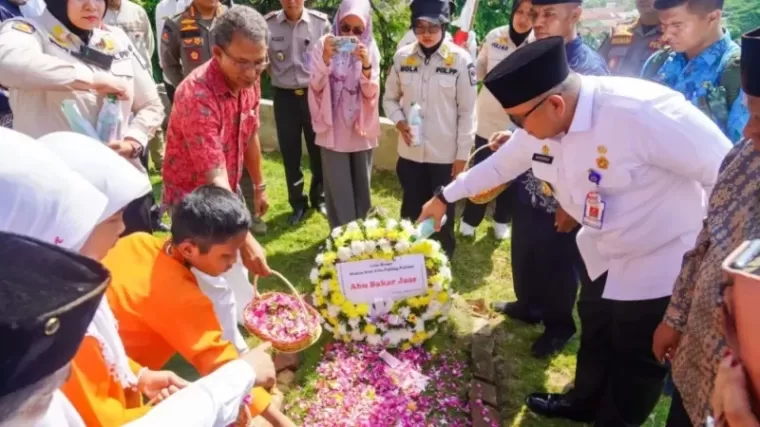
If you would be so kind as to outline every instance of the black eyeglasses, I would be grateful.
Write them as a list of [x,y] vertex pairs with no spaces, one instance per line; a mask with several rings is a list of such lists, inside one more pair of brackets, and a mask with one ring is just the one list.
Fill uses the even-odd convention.
[[520,116],[516,116],[508,113],[510,119],[515,126],[519,128],[523,128],[524,123],[526,119],[544,103],[547,99],[553,95],[560,95],[558,94],[550,94],[542,99],[527,112]]
[[442,29],[443,28],[439,25],[431,25],[427,26],[415,25],[413,28],[415,34],[418,35],[424,35],[425,33],[430,34],[435,34],[439,33]]
[[341,24],[340,28],[339,29],[342,34],[352,34],[356,36],[360,36],[364,33],[364,28],[351,26],[347,24]]
[[237,67],[243,71],[253,69],[258,72],[260,72],[267,68],[269,64],[269,56],[263,59],[258,61],[250,61],[238,58],[231,55],[224,49],[222,49],[225,55],[233,61]]

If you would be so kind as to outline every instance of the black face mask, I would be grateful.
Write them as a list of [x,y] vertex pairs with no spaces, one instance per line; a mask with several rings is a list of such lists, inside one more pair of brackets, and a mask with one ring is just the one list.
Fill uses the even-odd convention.
[[85,45],[89,43],[90,38],[92,34],[92,30],[85,30],[75,26],[68,17],[67,8],[67,0],[45,0],[45,2],[47,9],[51,14],[54,17],[69,31],[79,37]]

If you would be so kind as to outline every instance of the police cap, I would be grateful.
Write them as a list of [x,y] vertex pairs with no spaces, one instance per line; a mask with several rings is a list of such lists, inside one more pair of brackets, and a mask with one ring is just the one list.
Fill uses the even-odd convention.
[[566,56],[563,38],[555,36],[533,42],[517,50],[494,67],[486,76],[484,80],[485,87],[499,100],[503,108],[511,108],[526,102],[548,91],[562,82],[569,76],[570,72]]
[[435,24],[441,25],[449,22],[450,18],[449,0],[413,0],[410,6],[412,23],[416,22],[418,20],[425,20]]
[[752,96],[760,97],[760,27],[759,27],[743,35],[741,43],[741,64],[742,88],[745,93]]
[[96,261],[51,244],[45,243],[32,238],[0,231],[0,340],[3,344],[0,348],[0,398],[48,377],[68,364],[76,353],[106,289],[109,277],[107,270]]

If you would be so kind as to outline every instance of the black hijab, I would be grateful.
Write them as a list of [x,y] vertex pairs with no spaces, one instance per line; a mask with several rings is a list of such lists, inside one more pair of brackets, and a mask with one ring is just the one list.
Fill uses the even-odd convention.
[[513,0],[512,7],[510,22],[509,30],[509,34],[511,39],[515,45],[519,47],[525,40],[530,35],[531,29],[524,33],[517,33],[514,27],[514,18],[517,11],[519,7],[523,0]]
[[[47,9],[51,14],[54,17],[69,31],[79,37],[86,46],[89,42],[90,38],[92,35],[92,30],[85,30],[75,26],[68,17],[67,8],[67,0],[45,0],[45,2]],[[105,11],[108,11],[106,6],[104,13],[105,18]]]

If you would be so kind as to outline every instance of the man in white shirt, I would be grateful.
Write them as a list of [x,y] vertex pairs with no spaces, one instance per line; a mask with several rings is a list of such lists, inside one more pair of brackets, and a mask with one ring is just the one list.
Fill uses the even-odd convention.
[[424,207],[420,219],[432,217],[439,221],[445,211],[446,205],[509,181],[529,169],[548,186],[564,210],[583,226],[576,239],[592,283],[584,284],[579,301],[582,334],[576,369],[575,389],[566,394],[534,393],[527,398],[528,408],[541,415],[591,422],[598,426],[642,425],[659,399],[667,369],[652,355],[651,338],[668,304],[684,253],[691,248],[702,225],[706,198],[715,183],[720,164],[732,145],[717,126],[681,95],[662,86],[634,79],[582,76],[569,72],[562,37],[551,37],[522,47],[491,71],[484,82],[520,130],[498,134],[494,138],[508,141],[492,156],[439,191]]

